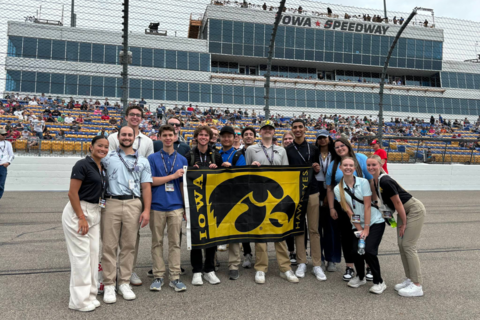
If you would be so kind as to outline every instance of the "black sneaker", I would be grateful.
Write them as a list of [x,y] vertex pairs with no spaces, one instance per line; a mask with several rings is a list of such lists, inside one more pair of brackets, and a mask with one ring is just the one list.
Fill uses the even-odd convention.
[[368,268],[370,267],[366,268],[366,280],[369,281],[373,281],[373,275],[370,268]]
[[239,277],[239,271],[237,270],[229,270],[229,279],[232,280],[237,280]]
[[291,265],[297,265],[296,254],[294,253],[290,253],[290,259]]
[[185,269],[181,267],[181,273],[179,274],[184,275],[186,273]]
[[344,275],[343,276],[343,280],[345,281],[349,281],[354,278],[353,277],[355,273],[354,269],[349,267],[346,267],[346,270]]
[[151,278],[153,278],[153,269],[151,269],[147,272],[147,276]]

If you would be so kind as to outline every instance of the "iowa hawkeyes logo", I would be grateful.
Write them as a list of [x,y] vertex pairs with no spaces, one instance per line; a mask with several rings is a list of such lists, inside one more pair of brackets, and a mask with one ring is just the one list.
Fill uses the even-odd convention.
[[[274,226],[280,228],[283,226],[278,219],[278,214],[286,214],[289,222],[293,218],[296,205],[292,198],[288,195],[284,197],[284,192],[282,186],[275,181],[269,178],[257,175],[242,175],[223,182],[214,189],[209,199],[209,204],[214,217],[216,218],[217,229],[228,215],[228,220],[234,221],[235,228],[240,232],[249,232],[259,227],[265,220],[267,216],[267,199],[269,199],[269,194],[278,202],[270,212],[268,220]],[[243,187],[249,185],[248,189]],[[271,197],[269,202],[272,202]]]

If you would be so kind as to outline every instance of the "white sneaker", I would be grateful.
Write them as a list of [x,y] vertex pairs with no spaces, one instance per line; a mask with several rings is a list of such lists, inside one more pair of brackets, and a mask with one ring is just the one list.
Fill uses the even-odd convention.
[[96,299],[92,302],[93,304],[93,305],[97,308],[101,306],[100,302]]
[[394,287],[394,290],[399,291],[401,289],[405,288],[411,284],[412,282],[409,278],[405,278],[402,283],[398,284],[397,283]]
[[205,273],[204,275],[204,279],[208,282],[213,285],[221,283],[220,282],[220,281],[217,276],[216,277],[215,271],[211,271],[213,272]]
[[203,285],[202,274],[201,272],[197,272],[199,273],[194,273],[193,276],[192,281],[192,285],[196,286],[200,286]]
[[244,261],[242,265],[243,268],[251,268],[252,264],[252,255],[250,254],[246,254],[244,258]]
[[362,281],[357,275],[356,277],[352,279],[348,282],[348,286],[353,288],[357,288],[361,286],[366,284],[366,279],[365,277]]
[[316,276],[317,280],[323,281],[327,280],[327,278],[321,266],[317,266],[313,268],[312,273]]
[[381,282],[383,283],[375,284],[368,290],[372,293],[379,294],[383,293],[386,289],[387,287],[385,283],[386,282]]
[[227,246],[226,244],[224,245],[219,245],[217,249],[219,250],[217,251],[227,251]]
[[255,282],[258,284],[264,284],[265,282],[265,273],[261,271],[257,271],[255,277]]
[[106,285],[108,286],[104,286],[104,294],[103,301],[108,304],[111,304],[116,302],[116,299],[115,286],[111,285]]
[[132,274],[130,280],[130,284],[134,286],[140,286],[142,285],[142,281],[135,272],[132,272]]
[[305,277],[305,273],[307,268],[305,263],[300,263],[302,264],[299,264],[295,273],[296,277],[300,278],[304,278]]
[[399,290],[398,293],[400,296],[409,297],[419,297],[424,295],[422,286],[416,286],[416,285],[412,283],[406,287]]
[[94,311],[96,308],[94,304],[92,303],[87,306],[83,308],[79,309],[74,309],[81,312],[87,312]]
[[280,277],[281,277],[292,283],[298,283],[299,281],[299,279],[295,275],[292,270],[287,270],[289,271],[285,272],[286,273],[280,272]]
[[132,290],[128,283],[120,285],[118,291],[119,295],[122,295],[125,300],[132,300],[136,299],[136,295],[135,294]]

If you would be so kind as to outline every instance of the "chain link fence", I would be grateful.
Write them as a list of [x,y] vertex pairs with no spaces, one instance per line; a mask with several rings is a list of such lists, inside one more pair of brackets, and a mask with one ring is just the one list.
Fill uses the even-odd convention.
[[[0,73],[0,90],[2,97],[0,125],[7,129],[17,151],[30,154],[83,154],[88,141],[104,128],[109,133],[121,123],[122,59],[123,2],[111,0],[102,1],[84,0],[77,1],[45,0],[27,1],[20,6],[9,2],[1,4],[3,9],[11,14],[0,22],[0,60],[4,67]],[[273,25],[280,1],[191,1],[179,3],[130,0],[128,21],[129,60],[128,103],[144,105],[149,111],[141,129],[154,140],[159,125],[168,117],[179,116],[184,124],[183,133],[190,143],[194,127],[200,123],[216,125],[258,126],[264,114],[267,59]],[[383,8],[366,9],[309,1],[286,1],[275,39],[271,69],[269,102],[271,115],[278,125],[277,134],[280,141],[293,117],[304,117],[308,123],[310,141],[315,141],[316,130],[329,129],[333,137],[345,132],[353,140],[363,141],[377,133],[379,106],[379,83],[386,56],[398,31],[410,13],[389,12],[386,20]],[[392,161],[409,162],[420,161],[425,146],[429,146],[436,163],[475,163],[480,107],[480,68],[476,46],[480,23],[434,16],[434,8],[419,10],[400,38],[393,52],[386,76],[384,95],[384,146],[392,155]],[[46,129],[53,140],[38,140],[36,132]],[[436,141],[454,136],[460,140]],[[15,133],[15,126],[22,130]],[[44,127],[37,126],[43,120]]]

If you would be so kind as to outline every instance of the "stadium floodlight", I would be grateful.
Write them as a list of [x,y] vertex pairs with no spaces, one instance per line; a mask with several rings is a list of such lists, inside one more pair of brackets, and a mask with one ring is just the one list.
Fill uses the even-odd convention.
[[159,30],[160,23],[159,22],[155,23],[151,22],[153,23],[150,23],[148,28],[146,29],[145,30],[145,34],[149,34],[166,36],[167,35],[167,31],[165,30]]

